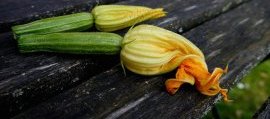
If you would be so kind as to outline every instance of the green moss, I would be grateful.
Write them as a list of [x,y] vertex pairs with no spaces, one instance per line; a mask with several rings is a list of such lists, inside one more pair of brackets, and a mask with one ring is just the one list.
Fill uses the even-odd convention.
[[[251,118],[254,114],[260,107],[270,94],[270,59],[269,59],[260,64],[251,71],[240,83],[229,92],[229,96],[233,101],[234,102],[227,103],[221,102],[216,104],[221,119],[236,119],[234,118],[241,119]],[[210,111],[210,113],[206,116],[204,118],[206,119],[213,118]]]

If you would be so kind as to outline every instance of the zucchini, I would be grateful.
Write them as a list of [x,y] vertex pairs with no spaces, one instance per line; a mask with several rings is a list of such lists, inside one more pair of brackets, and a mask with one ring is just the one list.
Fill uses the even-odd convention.
[[89,33],[85,32],[74,32],[70,33],[55,33],[43,35],[37,34],[22,35],[22,36],[18,38],[18,46],[21,53],[36,52],[54,52],[61,53],[80,54],[116,54],[120,52],[121,48],[121,42],[123,38],[117,34],[112,33],[98,32],[93,32]]
[[29,23],[21,25],[13,26],[12,29],[15,38],[18,36],[26,34],[46,34],[59,32],[76,31],[82,31],[88,29],[92,27],[94,22],[94,19],[91,13],[83,12],[81,13],[79,13],[61,16],[43,19],[39,20]]

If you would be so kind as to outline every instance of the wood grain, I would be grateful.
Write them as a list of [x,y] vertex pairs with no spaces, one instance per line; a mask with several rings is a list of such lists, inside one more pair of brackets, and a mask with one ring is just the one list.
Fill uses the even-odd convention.
[[[183,86],[177,94],[173,96],[168,95],[164,89],[164,83],[166,79],[173,77],[173,73],[161,76],[145,77],[128,72],[127,76],[124,76],[121,68],[119,65],[115,67],[89,79],[78,86],[48,100],[35,107],[28,110],[13,118],[15,119],[28,118],[76,118],[144,118],[150,119],[155,118],[200,118],[209,111],[214,104],[220,99],[220,96],[208,97],[201,94],[193,87],[188,85]],[[216,67],[225,67],[226,64],[229,64],[229,72],[221,80],[221,87],[230,88],[237,82],[259,62],[270,53],[270,22],[266,22],[270,20],[270,12],[268,8],[270,4],[267,0],[254,0],[240,6],[205,23],[183,34],[186,37],[196,44],[205,53],[210,70]]]
[[255,114],[253,117],[253,119],[269,119],[270,117],[270,96],[261,107]]
[[[12,37],[12,33],[2,33],[0,36],[0,55],[1,53],[0,62],[0,69],[0,106],[5,108],[0,108],[0,115],[13,115],[32,106],[64,91],[65,90],[75,86],[95,75],[104,71],[115,65],[119,62],[118,56],[94,56],[70,55],[47,53],[23,54],[18,53],[18,50],[16,46],[16,42]],[[150,0],[146,1],[142,0],[130,0],[126,1],[122,1],[114,4],[144,5],[151,7],[163,7],[168,13],[168,17],[157,20],[150,21],[144,23],[154,24],[176,32],[178,31],[183,32],[196,26],[247,1],[249,0],[238,1],[240,0],[221,0],[217,2],[213,2],[212,0],[177,0],[172,2],[161,0]],[[32,15],[25,17],[21,16],[13,20],[11,16],[3,17],[7,20],[1,20],[5,24],[22,23],[41,18],[44,17],[31,17]],[[84,6],[80,7],[72,7],[71,11],[87,11],[97,3],[96,2],[84,3],[87,1],[79,1],[79,4]],[[55,11],[54,15],[69,13],[71,12],[63,12],[70,7],[69,5],[65,6],[66,3],[59,9],[53,5],[50,11]],[[37,16],[47,17],[51,15],[38,10],[34,11],[40,7],[33,7],[36,9],[25,13],[28,14],[41,14]],[[47,5],[51,2],[46,3],[39,1],[40,2],[24,1],[16,4],[41,4]],[[76,2],[69,1],[72,6],[77,6]],[[104,0],[103,2],[105,3],[114,2]],[[126,29],[119,33],[125,33]],[[7,21],[12,21],[12,23],[6,22]],[[26,7],[28,5],[21,5]],[[61,12],[58,14],[57,11]]]

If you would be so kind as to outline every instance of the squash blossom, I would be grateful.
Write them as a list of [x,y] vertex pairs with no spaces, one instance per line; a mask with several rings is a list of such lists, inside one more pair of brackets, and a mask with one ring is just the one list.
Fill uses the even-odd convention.
[[187,83],[191,84],[196,86],[197,90],[206,95],[211,96],[221,93],[226,101],[227,99],[227,89],[220,88],[219,84],[219,80],[223,73],[227,73],[227,66],[224,70],[220,68],[215,68],[213,72],[209,73],[205,60],[204,55],[198,47],[197,47],[191,42],[182,36],[173,32],[155,26],[149,25],[139,25],[134,28],[130,29],[126,35],[125,35],[121,45],[122,48],[121,53],[121,62],[126,68],[135,73],[145,75],[157,75],[172,71],[176,68],[178,68],[175,78],[168,79],[165,83],[167,91],[171,94],[175,94],[176,92],[182,84]]
[[95,19],[95,25],[98,30],[103,31],[113,31],[125,28],[136,24],[137,23],[141,22],[146,20],[159,18],[165,16],[165,13],[162,8],[153,9],[146,7],[138,6],[118,5],[99,5],[101,6],[96,6],[92,11],[92,13]]

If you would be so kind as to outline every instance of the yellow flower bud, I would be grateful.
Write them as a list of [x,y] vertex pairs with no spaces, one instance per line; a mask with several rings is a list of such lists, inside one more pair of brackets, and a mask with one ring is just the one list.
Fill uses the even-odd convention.
[[204,61],[204,55],[195,45],[185,38],[175,33],[155,26],[149,25],[139,25],[132,29],[128,31],[128,32],[124,37],[122,44],[121,59],[126,68],[136,73],[144,75],[153,75],[162,74],[173,70],[179,66],[180,62],[186,58],[191,57],[199,57]]
[[92,11],[92,13],[95,19],[95,25],[98,30],[103,31],[113,31],[125,28],[136,24],[137,23],[141,22],[146,20],[159,18],[165,16],[165,13],[162,8],[154,9],[153,9],[146,7],[138,6],[118,5],[99,5],[101,6],[96,6]]
[[178,67],[177,73],[175,78],[169,79],[165,82],[166,88],[170,94],[174,94],[179,88],[183,83],[195,84],[196,88],[203,94],[211,96],[218,94],[219,92],[223,95],[225,100],[227,100],[227,90],[220,88],[218,80],[219,80],[223,73],[227,73],[227,66],[225,70],[218,68],[215,69],[212,74],[208,72],[208,69],[205,60],[204,56],[200,49],[191,42],[182,36],[173,32],[155,26],[149,25],[139,25],[134,28],[130,29],[124,37],[122,42],[121,59],[121,63],[129,70],[138,74],[147,75],[156,75],[165,73],[173,70]]

